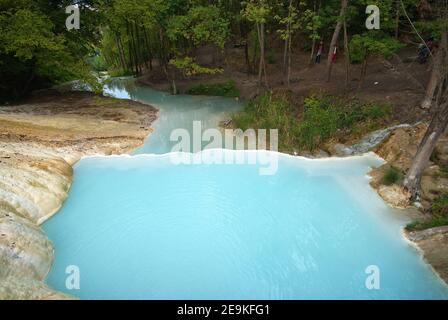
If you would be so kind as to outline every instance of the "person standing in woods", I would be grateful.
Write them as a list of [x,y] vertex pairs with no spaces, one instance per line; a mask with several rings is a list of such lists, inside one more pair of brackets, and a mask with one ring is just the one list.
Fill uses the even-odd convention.
[[322,40],[321,40],[319,44],[318,43],[318,47],[315,61],[316,64],[320,64],[324,44]]
[[335,64],[337,56],[337,52],[338,48],[336,44],[334,47],[334,51],[333,49],[331,60],[333,64],[334,62]]

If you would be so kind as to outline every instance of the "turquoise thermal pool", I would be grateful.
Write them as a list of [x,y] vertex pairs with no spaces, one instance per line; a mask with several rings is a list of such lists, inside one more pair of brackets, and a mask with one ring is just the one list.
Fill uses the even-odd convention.
[[[264,176],[259,174],[259,165],[245,164],[215,164],[175,165],[171,160],[166,137],[173,128],[186,126],[193,120],[208,120],[207,126],[214,128],[226,112],[240,108],[239,104],[231,99],[199,97],[173,97],[147,89],[135,89],[131,92],[122,88],[124,97],[151,103],[161,108],[161,117],[155,125],[155,131],[133,156],[88,157],[76,164],[74,180],[69,196],[62,209],[43,226],[55,246],[55,261],[47,281],[55,289],[75,295],[83,299],[448,299],[448,289],[401,234],[401,228],[407,221],[401,212],[389,208],[369,186],[367,174],[370,168],[381,164],[382,160],[371,154],[343,159],[312,160],[275,153],[278,163],[277,174]],[[66,288],[67,266],[78,266],[80,273],[80,290],[70,290]],[[366,285],[366,270],[370,265],[379,269],[380,288],[371,290]],[[214,150],[215,154],[234,156],[248,151]],[[203,151],[201,155],[204,160],[211,156],[211,151]],[[118,96],[118,88],[109,90]]]

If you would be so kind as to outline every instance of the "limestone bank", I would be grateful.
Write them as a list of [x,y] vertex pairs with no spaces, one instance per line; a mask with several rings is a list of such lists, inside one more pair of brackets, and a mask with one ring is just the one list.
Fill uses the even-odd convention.
[[85,92],[62,92],[51,91],[32,98],[20,105],[0,106],[0,299],[62,299],[71,297],[55,291],[47,286],[44,282],[52,264],[54,251],[52,243],[39,226],[58,211],[66,198],[72,181],[73,172],[72,165],[82,157],[88,155],[105,155],[125,153],[139,146],[151,132],[151,124],[158,117],[156,108],[136,102],[105,97]]

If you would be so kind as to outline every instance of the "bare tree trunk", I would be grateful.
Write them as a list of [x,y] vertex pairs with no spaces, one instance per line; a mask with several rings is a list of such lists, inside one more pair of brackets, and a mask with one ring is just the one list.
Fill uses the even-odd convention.
[[422,174],[427,167],[431,156],[439,138],[446,130],[448,123],[448,102],[445,95],[444,103],[440,105],[436,113],[433,117],[432,120],[420,145],[411,167],[405,179],[404,184],[405,188],[411,193],[411,200],[418,200],[420,193],[420,185]]
[[252,63],[252,69],[254,74],[257,68],[257,44],[259,48],[259,40],[258,25],[257,27],[257,37],[253,37],[253,45],[252,60],[251,65]]
[[443,34],[442,44],[439,49],[441,53],[440,67],[439,71],[441,75],[439,79],[440,84],[438,87],[438,92],[436,101],[434,107],[433,116],[431,122],[419,147],[417,153],[406,177],[404,183],[405,188],[411,193],[411,198],[414,200],[419,199],[421,177],[429,162],[429,160],[433,152],[439,138],[445,131],[448,125],[448,61],[447,34],[446,30]]
[[176,80],[175,69],[173,69],[172,74],[172,89],[173,95],[177,95],[177,89]]
[[289,22],[288,20],[287,31],[287,36],[288,34],[287,41],[287,49],[287,54],[288,58],[287,62],[286,79],[287,88],[289,89],[290,88],[290,84],[291,64],[291,48],[292,38],[291,25],[292,5],[292,0],[289,0],[288,14]]
[[316,44],[316,39],[313,38],[312,42],[312,46],[310,56],[309,65],[312,65],[314,60],[314,55]]
[[126,27],[127,33],[129,37],[128,44],[129,45],[128,49],[130,58],[131,65],[131,69],[134,73],[134,75],[138,75],[137,63],[137,59],[135,55],[134,44],[134,40],[132,30],[132,26],[130,26],[130,24],[128,20],[126,20]]
[[257,23],[256,25],[257,29],[258,41],[259,39],[260,54],[258,76],[258,90],[260,89],[262,80],[263,64],[263,50],[261,41],[261,26]]
[[244,49],[245,54],[245,58],[247,69],[247,75],[250,75],[251,71],[251,65],[249,55],[249,38],[247,33],[246,37],[246,41]]
[[358,90],[360,90],[362,88],[365,78],[367,70],[368,58],[370,57],[366,56],[363,62],[361,69],[361,73],[360,80],[358,86]]
[[141,74],[140,63],[141,62],[140,59],[138,49],[139,42],[137,36],[138,38],[137,30],[137,26],[135,21],[132,21],[130,31],[131,29],[131,35],[133,46],[135,61],[136,75],[140,75]]
[[290,87],[291,69],[291,56],[292,50],[291,45],[292,39],[289,39],[288,48],[288,62],[287,79],[287,84],[288,90]]
[[146,28],[144,25],[143,30],[145,43],[147,51],[147,58],[149,61],[149,69],[151,72],[153,68],[152,63],[153,56],[152,51],[150,40],[150,39],[147,32]]
[[[313,36],[312,45],[311,51],[309,64],[312,65],[314,61],[314,55],[316,44],[316,40]],[[317,10],[317,15],[321,14],[320,13],[321,6],[321,2],[319,0],[319,6]],[[316,14],[316,3],[314,0],[314,8],[313,10]]]
[[344,25],[343,23],[344,31],[344,49],[346,74],[345,81],[345,85],[346,89],[348,88],[349,84],[350,64],[350,56],[348,42],[348,36],[346,23],[346,19],[344,17]]
[[244,33],[245,42],[244,47],[244,51],[246,66],[246,71],[248,76],[250,75],[252,71],[249,54],[249,33],[246,29],[245,26],[241,20],[239,24],[240,34],[243,35]]
[[168,65],[167,58],[165,52],[165,47],[163,30],[161,29],[160,28],[159,33],[160,50],[159,59],[159,66],[160,66],[168,81],[170,80],[170,77],[168,71]]
[[[288,39],[286,39],[284,43],[283,60],[282,70],[284,78],[286,77],[287,62],[288,44]],[[289,29],[289,24],[288,27]]]
[[396,0],[396,9],[395,26],[395,39],[398,39],[399,33],[400,14],[400,0]]
[[121,37],[118,33],[115,33],[116,40],[117,44],[117,46],[119,53],[120,63],[123,70],[124,72],[127,69],[125,56],[122,44]]
[[261,87],[263,76],[264,74],[264,82],[266,87],[268,87],[267,78],[265,59],[265,55],[264,34],[264,25],[263,23],[259,24],[257,22],[256,27],[257,25],[258,40],[259,38],[260,54],[259,66],[258,77],[258,86],[257,91],[258,89],[258,92]]
[[260,27],[261,31],[261,58],[263,69],[264,79],[264,83],[266,88],[268,87],[267,74],[266,68],[265,53],[265,37],[264,39],[265,33],[265,26],[263,22]]
[[441,78],[441,72],[442,64],[444,53],[445,48],[447,48],[447,32],[443,32],[442,35],[440,48],[439,48],[434,61],[430,78],[426,90],[425,97],[421,104],[422,108],[428,109],[431,107],[435,92]]
[[327,59],[327,81],[330,81],[331,77],[332,67],[332,54],[336,45],[338,41],[340,32],[343,25],[343,18],[345,14],[346,9],[348,5],[349,0],[341,0],[341,8],[338,20],[333,34],[329,49],[329,51]]

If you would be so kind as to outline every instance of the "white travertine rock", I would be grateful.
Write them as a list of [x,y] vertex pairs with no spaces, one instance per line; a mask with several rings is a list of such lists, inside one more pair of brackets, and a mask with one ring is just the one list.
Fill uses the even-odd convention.
[[0,281],[9,277],[13,276],[38,280],[44,280],[50,269],[53,259],[53,245],[39,226],[2,208],[0,211],[0,264],[2,267],[0,270]]
[[54,291],[43,282],[51,268],[54,252],[53,245],[39,226],[58,211],[68,194],[72,179],[73,170],[71,166],[85,155],[104,155],[124,153],[139,146],[151,131],[150,125],[157,117],[157,110],[150,106],[131,101],[100,97],[89,93],[60,93],[36,103],[13,106],[0,106],[0,299],[72,299],[73,297]]
[[379,195],[389,204],[393,207],[397,208],[402,209],[408,208],[410,204],[410,193],[402,187],[398,185],[390,185],[392,186],[381,185],[378,189]]
[[15,277],[9,277],[4,279],[0,288],[0,298],[4,300],[71,300],[76,299],[75,297],[56,291],[50,288],[44,283],[40,281],[32,279],[23,279]]

